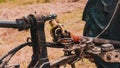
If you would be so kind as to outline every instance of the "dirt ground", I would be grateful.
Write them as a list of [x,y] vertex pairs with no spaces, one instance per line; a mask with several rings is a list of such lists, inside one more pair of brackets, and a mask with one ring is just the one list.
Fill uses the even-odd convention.
[[[20,18],[24,16],[26,16],[32,13],[33,15],[35,11],[36,12],[38,13],[36,14],[45,15],[52,14],[54,13],[60,16],[65,14],[67,13],[71,13],[77,9],[77,11],[80,10],[82,15],[82,13],[84,8],[84,7],[86,3],[86,0],[84,1],[74,2],[66,3],[68,2],[63,3],[63,2],[40,4],[36,4],[19,6],[9,5],[9,6],[6,4],[0,4],[0,20],[8,20],[13,21],[18,18]],[[5,53],[19,44],[23,42],[26,42],[27,37],[29,37],[30,36],[29,31],[30,30],[19,32],[18,33],[17,29],[12,29],[0,28],[0,57],[5,54]],[[28,63],[29,63],[31,58],[30,56],[32,55],[32,51],[31,47],[27,47],[17,53],[13,58],[13,60],[9,63],[21,64],[21,66],[22,68],[26,68]],[[82,18],[75,20],[74,19],[66,20],[65,21],[64,26],[65,24],[69,31],[70,31],[77,35],[82,35],[82,32],[84,27],[84,23],[81,19]],[[48,53],[50,60],[54,60],[59,58],[63,54],[62,49],[58,49],[48,48]],[[81,61],[77,63],[76,64],[77,68],[95,68],[95,67],[94,63],[89,62],[87,59],[83,59],[85,60],[82,63]],[[51,41],[51,37],[49,37],[50,35],[49,36],[49,32],[50,31],[46,31],[47,41]],[[77,25],[81,26],[78,28],[76,28],[76,24]],[[76,22],[75,24],[71,22]],[[46,30],[50,29],[48,28],[46,28]]]

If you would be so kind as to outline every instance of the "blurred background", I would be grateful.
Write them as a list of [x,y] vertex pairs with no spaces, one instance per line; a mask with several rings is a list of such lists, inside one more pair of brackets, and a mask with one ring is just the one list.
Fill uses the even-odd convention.
[[[24,16],[26,16],[30,14],[34,14],[36,12],[41,15],[47,15],[52,14],[54,13],[58,15],[57,19],[58,19],[60,23],[64,25],[64,28],[76,35],[82,35],[85,22],[83,21],[82,20],[82,16],[84,8],[86,4],[87,0],[0,0],[0,20],[6,20],[15,21],[15,19],[20,18]],[[20,44],[24,42],[26,42],[27,37],[30,37],[29,30],[24,31],[20,32],[19,33],[16,29],[12,29],[0,28],[0,57],[1,57],[5,54],[11,49]],[[21,68],[26,68],[28,63],[29,63],[31,59],[32,51],[31,47],[27,47],[20,51],[15,55],[10,63],[13,64],[21,64]],[[63,55],[62,49],[60,49],[48,48],[48,53],[50,61],[55,61],[53,60],[57,59]],[[96,68],[94,64],[88,61],[90,60],[84,59],[83,60],[76,63],[77,68]],[[52,41],[52,38],[50,36],[50,28],[51,28],[49,24],[46,24],[45,27],[46,37],[47,41]],[[69,67],[70,66],[66,67],[69,68]]]

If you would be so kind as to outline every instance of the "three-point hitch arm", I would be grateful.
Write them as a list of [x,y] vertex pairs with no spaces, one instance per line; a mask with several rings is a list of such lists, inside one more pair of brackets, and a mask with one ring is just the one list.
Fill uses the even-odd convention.
[[[46,42],[44,29],[44,25],[46,21],[53,19],[54,19],[58,16],[55,14],[54,14],[46,16],[42,16],[38,17],[32,14],[31,14],[26,17],[21,18],[19,19],[15,19],[17,20],[12,22],[10,21],[0,21],[0,27],[3,28],[14,28],[19,30],[20,31],[30,29],[31,37],[31,39],[32,43],[31,41],[33,52],[32,59],[28,67],[29,68],[38,68],[44,63],[49,61],[48,58],[47,53]],[[50,64],[46,64],[45,67],[48,67],[46,68],[50,67]],[[19,48],[18,50],[22,48],[23,46],[21,47],[17,47]],[[6,57],[5,55],[4,59]]]
[[[46,21],[55,19],[57,16],[58,15],[54,14],[46,16],[36,16],[32,14],[31,14],[26,17],[25,17],[19,19],[15,19],[17,20],[13,22],[9,21],[0,21],[0,27],[5,28],[14,28],[19,30],[20,31],[30,29],[31,37],[31,42],[18,46],[17,49],[14,49],[7,54],[11,54],[13,52],[14,55],[15,53],[26,45],[30,45],[31,44],[33,51],[32,59],[29,65],[28,64],[28,68],[58,68],[62,65],[66,64],[70,64],[72,68],[75,68],[75,62],[81,59],[87,55],[97,55],[105,61],[108,62],[116,62],[120,63],[120,42],[118,41],[109,40],[98,38],[93,38],[89,37],[79,36],[80,38],[78,43],[75,43],[73,38],[71,38],[70,33],[65,30],[65,32],[59,24],[55,23],[50,23],[51,25],[56,24],[58,25],[52,28],[54,29],[51,29],[53,39],[53,43],[50,43],[46,42],[44,27],[45,27],[45,23]],[[47,51],[47,47],[62,48],[63,48],[64,54],[64,56],[54,62],[49,62]],[[1,61],[8,55],[4,55],[2,59],[0,59],[0,66],[2,62]],[[103,44],[100,46],[96,44],[98,44]],[[4,68],[4,63],[3,66]]]

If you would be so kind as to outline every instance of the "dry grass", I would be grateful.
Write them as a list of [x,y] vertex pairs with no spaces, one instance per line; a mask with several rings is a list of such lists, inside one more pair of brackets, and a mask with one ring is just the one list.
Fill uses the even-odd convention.
[[58,2],[76,2],[80,0],[0,0],[0,4],[1,3],[13,4],[22,5],[32,4],[39,3],[45,3]]

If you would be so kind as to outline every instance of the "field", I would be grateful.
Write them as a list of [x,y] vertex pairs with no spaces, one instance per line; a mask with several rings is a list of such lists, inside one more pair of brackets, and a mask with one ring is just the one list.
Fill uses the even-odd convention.
[[[5,20],[14,21],[15,19],[20,18],[24,16],[26,16],[30,14],[34,14],[34,12],[37,12],[37,14],[44,15],[52,14],[54,13],[58,15],[57,19],[61,22],[60,23],[64,25],[64,28],[76,35],[82,35],[83,30],[85,22],[83,21],[82,20],[82,16],[83,10],[85,6],[87,0],[84,1],[80,0],[76,2],[69,2],[67,2],[71,0],[50,0],[46,2],[42,0],[36,0],[34,3],[33,0],[22,0],[23,2],[19,2],[20,0],[7,1],[6,3],[6,0],[4,2],[0,0],[0,20]],[[18,32],[17,29],[12,29],[0,28],[0,57],[6,53],[11,49],[20,44],[24,42],[26,42],[27,37],[30,37],[29,30]],[[21,68],[26,68],[28,63],[29,63],[31,59],[32,51],[31,47],[27,47],[17,53],[13,58],[13,60],[9,63],[16,64],[21,64]],[[50,61],[57,59],[63,55],[62,49],[58,49],[48,48],[48,53]],[[83,59],[83,61],[84,62],[80,61],[77,63],[76,64],[77,68],[96,68],[94,64],[94,63],[89,62],[87,59]],[[47,41],[51,41],[50,32],[50,28],[49,24],[46,23],[45,28],[46,33],[46,37]],[[29,2],[24,2],[25,1],[31,1]],[[39,2],[42,1],[44,2]]]

